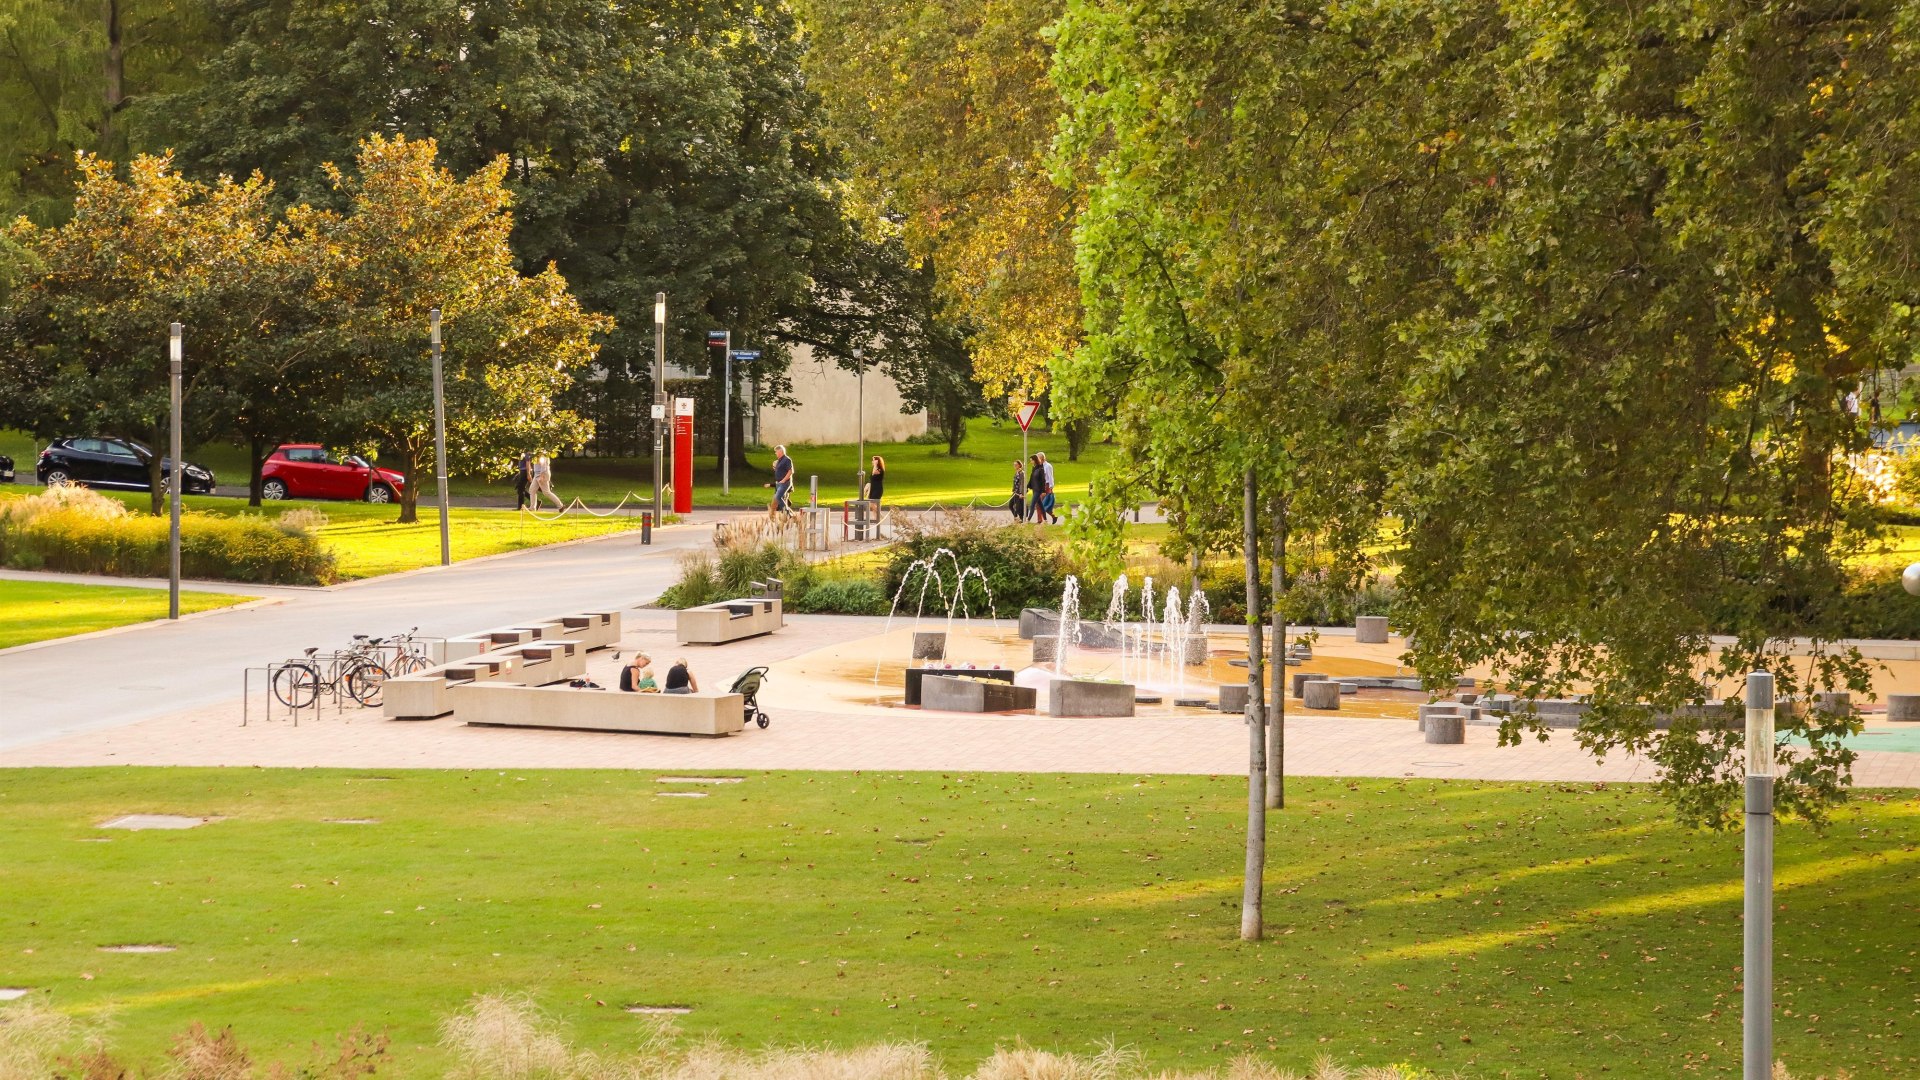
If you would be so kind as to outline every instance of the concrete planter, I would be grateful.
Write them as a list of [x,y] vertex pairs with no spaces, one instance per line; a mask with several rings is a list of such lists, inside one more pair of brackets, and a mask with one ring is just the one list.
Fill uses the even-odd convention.
[[1388,619],[1383,616],[1357,616],[1355,622],[1355,642],[1363,644],[1385,644],[1388,639]]
[[1051,664],[1055,661],[1057,650],[1057,638],[1050,634],[1033,635],[1031,658],[1035,666]]
[[1054,635],[1059,619],[1058,613],[1052,609],[1026,608],[1019,613],[1019,636],[1023,639],[1031,639],[1043,634]]
[[1451,703],[1431,703],[1418,706],[1418,723],[1420,731],[1425,732],[1428,728],[1429,720],[1434,717],[1460,715],[1461,711],[1460,707]]
[[1218,710],[1223,713],[1245,713],[1248,694],[1248,687],[1245,683],[1219,684]]
[[1455,745],[1465,743],[1464,733],[1466,718],[1457,714],[1437,714],[1427,718],[1424,722],[1425,741],[1430,744]]
[[1887,720],[1892,721],[1920,721],[1920,694],[1896,694],[1888,694],[1887,703]]
[[1326,679],[1327,677],[1324,673],[1312,672],[1293,672],[1291,676],[1291,692],[1294,697],[1302,697],[1304,684],[1309,681]]
[[915,660],[946,659],[947,636],[945,632],[935,631],[933,632],[914,632],[911,658]]
[[921,699],[922,709],[973,713],[1006,712],[1035,708],[1036,690],[997,681],[987,681],[947,675],[923,677]]
[[908,668],[904,673],[903,704],[913,706],[922,705],[922,686],[925,678],[939,676],[963,676],[997,681],[1012,684],[1016,673],[1011,669],[991,668],[946,669],[941,668]]
[[1099,682],[1069,679],[1053,679],[1049,686],[1048,714],[1055,717],[1130,717],[1135,715],[1135,688],[1132,684]]
[[1341,684],[1323,679],[1315,679],[1303,683],[1301,698],[1305,708],[1317,710],[1336,711],[1340,710]]

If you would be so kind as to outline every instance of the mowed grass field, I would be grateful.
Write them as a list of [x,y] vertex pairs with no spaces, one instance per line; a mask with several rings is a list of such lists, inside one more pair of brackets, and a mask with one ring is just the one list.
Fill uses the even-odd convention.
[[[168,592],[149,588],[79,585],[61,583],[0,580],[0,649],[167,617]],[[180,597],[182,614],[229,606],[253,599],[245,596],[183,590]]]
[[[1296,779],[1271,831],[1266,942],[1237,941],[1245,788],[1240,778],[919,774],[747,774],[740,784],[677,787],[637,772],[100,769],[0,770],[0,850],[8,901],[0,910],[0,984],[103,1024],[120,1051],[151,1058],[192,1022],[229,1026],[257,1058],[294,1057],[356,1024],[393,1035],[393,1076],[441,1076],[435,1024],[481,991],[525,991],[585,1046],[633,1048],[645,1024],[626,1005],[686,1005],[683,1031],[742,1047],[921,1039],[957,1070],[1006,1043],[1084,1051],[1109,1038],[1138,1047],[1154,1064],[1218,1065],[1245,1051],[1299,1068],[1323,1052],[1349,1063],[1409,1063],[1468,1077],[1737,1076],[1740,1041],[1741,837],[1679,830],[1645,788]],[[1789,822],[1779,832],[1776,964],[1778,1054],[1798,1076],[1920,1076],[1920,911],[1920,793],[1864,793],[1822,834]],[[98,823],[132,811],[221,817],[187,831],[101,831]],[[127,955],[99,951],[117,944],[173,945],[171,953]]]

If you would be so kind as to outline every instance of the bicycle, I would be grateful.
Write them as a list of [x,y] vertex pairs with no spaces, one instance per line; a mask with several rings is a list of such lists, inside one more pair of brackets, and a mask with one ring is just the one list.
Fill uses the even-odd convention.
[[417,626],[386,640],[385,648],[393,651],[392,660],[386,665],[393,676],[406,675],[425,670],[434,663],[424,644],[415,641],[413,636],[418,630]]
[[287,708],[296,710],[313,706],[322,690],[336,693],[342,689],[354,700],[365,707],[378,707],[388,671],[372,654],[382,640],[356,634],[350,649],[321,658],[317,647],[306,648],[304,659],[288,662],[274,675],[271,686],[275,697]]

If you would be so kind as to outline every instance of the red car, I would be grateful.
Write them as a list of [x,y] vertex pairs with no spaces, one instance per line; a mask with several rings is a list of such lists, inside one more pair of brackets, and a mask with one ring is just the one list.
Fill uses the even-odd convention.
[[355,454],[338,460],[319,444],[284,444],[276,449],[263,464],[261,498],[275,501],[290,498],[361,499],[376,503],[391,503],[405,486],[401,473],[375,467]]

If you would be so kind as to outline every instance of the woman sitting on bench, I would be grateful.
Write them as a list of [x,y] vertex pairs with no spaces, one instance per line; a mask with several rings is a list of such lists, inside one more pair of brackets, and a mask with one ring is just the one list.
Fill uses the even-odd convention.
[[676,661],[667,674],[664,692],[668,694],[688,694],[698,692],[697,681],[689,670],[686,659],[682,658]]
[[650,657],[643,653],[636,652],[628,665],[622,668],[619,683],[620,691],[658,693],[659,689],[650,667]]

